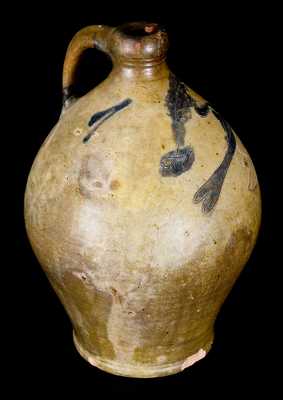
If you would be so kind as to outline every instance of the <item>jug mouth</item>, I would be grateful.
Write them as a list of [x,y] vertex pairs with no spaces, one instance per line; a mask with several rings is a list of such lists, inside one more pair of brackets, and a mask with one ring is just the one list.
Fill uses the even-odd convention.
[[160,63],[165,59],[168,47],[168,37],[163,27],[156,23],[148,22],[142,21],[144,22],[133,22],[124,24],[114,29],[110,42],[110,51],[113,59],[125,65],[133,66],[144,65],[149,66]]
[[124,24],[119,27],[118,28],[122,34],[129,37],[136,38],[152,35],[156,33],[160,30],[161,30],[158,24],[156,23],[151,23],[143,21],[141,22],[136,22],[128,23]]

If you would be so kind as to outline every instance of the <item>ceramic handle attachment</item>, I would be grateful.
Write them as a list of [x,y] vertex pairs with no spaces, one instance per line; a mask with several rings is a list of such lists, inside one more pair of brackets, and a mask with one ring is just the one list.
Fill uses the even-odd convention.
[[113,30],[113,28],[107,26],[101,25],[92,25],[84,28],[77,32],[69,44],[66,54],[64,62],[63,71],[63,110],[66,110],[76,99],[73,93],[74,81],[76,69],[79,61],[83,52],[87,49],[96,47],[101,50],[107,53],[108,52],[107,45],[109,36]]

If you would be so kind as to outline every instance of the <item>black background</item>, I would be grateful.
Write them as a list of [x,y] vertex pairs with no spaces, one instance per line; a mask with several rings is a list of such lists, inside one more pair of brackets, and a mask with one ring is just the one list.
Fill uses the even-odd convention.
[[[138,2],[130,7],[120,3],[114,7],[109,3],[104,5],[77,3],[59,11],[58,5],[50,3],[17,8],[17,21],[14,25],[12,54],[16,61],[11,63],[16,87],[12,91],[20,105],[12,119],[15,135],[10,136],[14,152],[14,161],[12,170],[14,195],[8,200],[14,211],[8,221],[14,222],[10,263],[13,267],[13,295],[8,287],[12,319],[5,329],[13,342],[9,349],[10,372],[14,382],[10,389],[19,389],[21,393],[38,396],[47,392],[73,393],[77,391],[94,396],[124,393],[147,395],[184,395],[189,398],[219,395],[230,398],[234,395],[272,393],[275,387],[277,369],[274,362],[277,344],[273,334],[277,329],[274,316],[273,297],[274,262],[271,253],[273,242],[273,221],[277,218],[271,196],[275,181],[273,172],[274,162],[266,147],[269,129],[268,110],[275,105],[269,93],[272,60],[271,35],[267,26],[273,22],[269,10],[258,5],[251,10],[237,2],[222,5],[199,3],[173,3],[153,11],[152,4]],[[262,227],[255,250],[222,309],[217,320],[214,346],[205,359],[179,374],[163,378],[145,380],[116,377],[92,367],[78,355],[73,345],[71,325],[64,310],[45,277],[28,243],[23,222],[23,199],[26,180],[34,158],[43,141],[58,119],[61,106],[61,79],[63,62],[66,48],[73,35],[84,26],[94,24],[118,25],[122,23],[139,20],[161,23],[167,28],[171,44],[168,55],[168,64],[174,73],[205,98],[228,120],[247,148],[254,162],[262,189],[263,209]],[[83,94],[107,76],[111,68],[110,60],[95,49],[85,53],[78,71],[78,93]]]

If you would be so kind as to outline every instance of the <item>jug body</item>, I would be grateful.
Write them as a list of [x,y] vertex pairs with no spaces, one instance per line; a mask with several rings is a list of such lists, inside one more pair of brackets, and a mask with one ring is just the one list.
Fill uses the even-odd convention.
[[[152,377],[172,374],[187,368],[207,354],[213,341],[213,326],[220,308],[248,259],[254,246],[259,228],[261,212],[260,191],[254,167],[248,153],[231,127],[214,108],[170,72],[166,64],[167,34],[154,24],[136,23],[114,29],[102,26],[85,28],[71,41],[64,67],[64,106],[58,122],[44,142],[34,162],[28,179],[25,197],[25,216],[27,231],[32,247],[50,282],[65,308],[73,324],[75,345],[82,356],[93,365],[115,374],[133,377]],[[75,64],[82,51],[92,44],[111,55],[114,67],[107,79],[79,100],[72,93]]]

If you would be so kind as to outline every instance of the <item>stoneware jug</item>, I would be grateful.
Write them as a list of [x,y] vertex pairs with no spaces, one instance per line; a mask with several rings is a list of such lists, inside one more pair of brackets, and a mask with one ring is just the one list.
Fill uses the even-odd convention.
[[[90,364],[114,374],[132,377],[155,377],[173,374],[183,370],[204,357],[211,347],[213,340],[213,326],[220,308],[248,259],[255,243],[260,223],[261,207],[259,186],[253,164],[245,148],[230,126],[213,107],[170,72],[165,62],[168,40],[166,32],[155,23],[128,23],[117,28],[99,25],[87,27],[75,34],[67,50],[63,71],[63,107],[59,120],[43,144],[33,164],[28,180],[25,197],[25,217],[27,232],[33,249],[51,284],[64,306],[72,322],[74,342],[78,351]],[[73,93],[74,76],[79,59],[84,50],[94,46],[112,57],[113,68],[107,79],[78,100]]]

